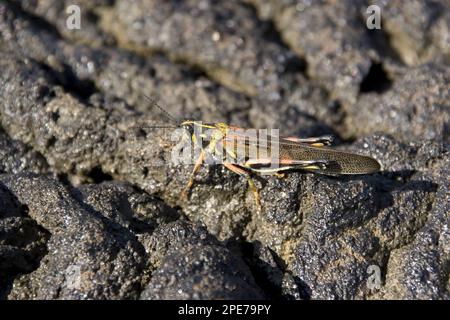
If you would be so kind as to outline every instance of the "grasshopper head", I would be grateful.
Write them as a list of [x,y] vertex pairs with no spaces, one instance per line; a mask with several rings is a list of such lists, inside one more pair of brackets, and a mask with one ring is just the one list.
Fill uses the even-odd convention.
[[189,136],[192,136],[194,133],[194,129],[197,124],[195,121],[183,121],[180,126],[188,133],[189,133]]
[[193,143],[197,144],[198,142],[202,147],[206,147],[209,142],[218,140],[225,136],[227,131],[228,127],[225,123],[220,123],[208,124],[200,122],[194,121],[183,121],[180,126],[184,129],[186,133]]
[[200,133],[207,129],[218,129],[222,131],[227,128],[227,125],[224,123],[210,124],[194,121],[189,120],[187,121],[182,122],[180,126],[190,133],[190,135],[193,135],[195,131],[196,132],[200,132]]

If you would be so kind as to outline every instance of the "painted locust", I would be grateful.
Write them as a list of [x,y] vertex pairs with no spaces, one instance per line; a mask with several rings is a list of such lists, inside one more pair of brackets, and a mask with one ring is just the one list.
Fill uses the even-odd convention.
[[187,199],[188,193],[194,182],[195,174],[208,157],[223,165],[230,170],[246,178],[255,198],[258,209],[260,209],[259,193],[252,178],[252,174],[267,174],[282,177],[286,171],[299,170],[328,175],[349,175],[370,174],[380,170],[380,164],[373,158],[345,151],[336,150],[328,147],[333,140],[332,136],[324,136],[307,138],[287,137],[281,137],[271,134],[267,135],[267,130],[262,135],[260,130],[239,128],[222,123],[207,124],[197,121],[185,121],[180,124],[166,111],[162,108],[152,99],[146,96],[175,126],[161,126],[161,128],[184,128],[184,139],[189,145],[191,149],[199,150],[197,159],[181,198]]
[[328,175],[353,175],[374,173],[380,170],[380,164],[373,158],[327,147],[332,143],[332,136],[325,136],[308,138],[286,137],[248,134],[246,129],[230,126],[224,123],[206,124],[195,121],[183,121],[180,126],[185,129],[186,135],[193,147],[199,148],[198,157],[182,197],[187,198],[188,193],[194,182],[194,176],[207,156],[211,156],[230,170],[246,178],[255,198],[259,210],[260,207],[259,194],[252,178],[252,174],[262,174],[275,175],[279,177],[283,176],[286,171],[298,169]]

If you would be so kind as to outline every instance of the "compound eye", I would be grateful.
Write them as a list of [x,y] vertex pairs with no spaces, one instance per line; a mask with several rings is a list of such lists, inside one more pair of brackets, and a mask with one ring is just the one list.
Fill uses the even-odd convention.
[[194,130],[192,125],[185,125],[184,127],[190,135],[193,135],[194,134]]

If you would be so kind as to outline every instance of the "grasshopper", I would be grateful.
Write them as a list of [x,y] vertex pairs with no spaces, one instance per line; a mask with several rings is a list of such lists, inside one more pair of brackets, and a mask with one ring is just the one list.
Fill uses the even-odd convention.
[[[309,138],[287,137],[273,137],[253,139],[242,133],[245,129],[228,125],[224,123],[205,124],[201,122],[188,120],[177,126],[184,129],[184,138],[189,140],[192,146],[201,150],[182,194],[182,198],[187,199],[190,190],[194,182],[195,175],[208,155],[221,161],[225,167],[233,172],[246,178],[250,189],[253,193],[258,210],[261,209],[259,192],[252,178],[253,174],[265,174],[283,177],[285,172],[293,170],[299,170],[328,175],[353,175],[374,173],[380,170],[380,165],[377,160],[370,157],[330,148],[333,138],[329,135]],[[156,105],[168,117],[173,121],[176,120],[160,107]],[[205,130],[209,131],[209,136],[203,134]],[[276,148],[276,158],[272,157]],[[273,162],[276,162],[277,166],[273,167]],[[256,152],[249,152],[256,149]]]
[[[189,136],[192,143],[202,149],[192,171],[187,184],[182,194],[183,198],[187,198],[188,193],[194,182],[194,177],[208,154],[223,158],[223,165],[228,169],[246,178],[250,189],[253,193],[257,207],[260,208],[260,200],[259,193],[252,178],[252,174],[265,174],[283,177],[285,172],[298,169],[306,171],[328,175],[353,175],[374,173],[380,170],[380,164],[374,159],[370,157],[333,149],[328,147],[334,138],[328,135],[324,136],[307,138],[287,137],[276,137],[275,139],[253,140],[241,133],[244,129],[237,127],[230,126],[224,123],[205,124],[195,121],[185,121],[180,124]],[[205,129],[211,130],[210,139],[206,144],[199,140],[195,132],[202,132]],[[278,156],[275,160],[271,157],[274,147],[278,148]],[[256,157],[249,152],[252,145],[256,150]],[[277,161],[278,167],[270,167],[272,161]],[[239,149],[243,150],[243,157],[238,157]],[[266,156],[257,157],[262,154]]]

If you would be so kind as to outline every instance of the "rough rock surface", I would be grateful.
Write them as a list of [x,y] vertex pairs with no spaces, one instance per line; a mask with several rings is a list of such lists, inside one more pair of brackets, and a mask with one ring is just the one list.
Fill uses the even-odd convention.
[[200,226],[191,226],[184,221],[178,221],[162,225],[150,236],[145,236],[141,238],[146,250],[152,254],[152,263],[157,269],[152,275],[152,279],[141,295],[141,299],[240,299],[261,299],[265,297],[263,293],[256,285],[249,269],[240,255],[232,254],[231,250],[227,248]]
[[[383,18],[382,30],[368,30],[365,26],[367,1],[211,1],[80,1],[82,29],[69,31],[66,26],[68,0],[0,1],[0,299],[265,299],[450,299],[450,179],[450,126],[449,9],[446,1],[379,1]],[[154,97],[173,117],[225,122],[255,128],[276,127],[283,135],[307,135],[335,134],[338,147],[374,157],[383,165],[381,173],[356,177],[332,177],[293,172],[282,178],[263,176],[257,179],[263,211],[257,212],[246,180],[220,166],[201,167],[187,200],[179,197],[193,167],[171,161],[175,137],[168,129],[149,127],[170,124],[168,118],[143,95]]]

